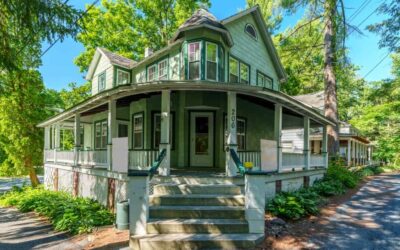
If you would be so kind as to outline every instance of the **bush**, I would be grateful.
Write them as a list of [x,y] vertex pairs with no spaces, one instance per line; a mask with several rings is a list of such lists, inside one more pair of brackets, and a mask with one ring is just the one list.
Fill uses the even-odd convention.
[[34,211],[41,215],[48,217],[56,230],[63,231],[67,231],[73,234],[91,232],[95,227],[112,224],[114,220],[114,215],[99,203],[90,199],[78,197],[74,197],[67,193],[45,190],[41,187],[36,188],[26,187],[21,188],[15,188],[0,197],[0,205],[7,206],[16,206],[20,211],[25,212]]
[[331,164],[328,168],[327,170],[326,177],[327,180],[336,180],[341,182],[344,186],[348,188],[355,188],[359,180],[359,177],[355,173],[344,167],[338,164]]
[[338,180],[326,179],[315,181],[314,184],[311,188],[316,192],[321,195],[325,197],[328,197],[343,194],[345,193],[345,186]]

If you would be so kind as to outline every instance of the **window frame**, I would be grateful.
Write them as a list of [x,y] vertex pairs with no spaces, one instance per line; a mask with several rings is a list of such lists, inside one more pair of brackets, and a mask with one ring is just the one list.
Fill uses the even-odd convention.
[[[147,81],[149,82],[153,81],[157,81],[158,79],[158,74],[157,70],[158,68],[158,64],[156,63],[153,64],[148,66],[146,71],[147,75]],[[154,66],[154,78],[152,79],[150,79],[150,74],[149,72],[151,68],[153,68]]]
[[[231,54],[229,54],[228,63],[228,83],[236,83],[250,85],[251,81],[251,65],[247,63],[235,56]],[[231,59],[236,60],[238,64],[238,72],[237,78],[238,76],[238,81],[236,82],[231,81],[231,74],[230,61]],[[247,77],[248,81],[247,83],[242,82],[242,76],[241,72],[242,66],[243,64],[248,70],[247,74],[248,73]]]
[[[95,121],[94,124],[93,129],[94,127],[94,143],[93,143],[95,151],[96,150],[103,150],[107,149],[107,143],[109,130],[108,132],[108,123],[107,119],[103,119],[101,120]],[[100,126],[100,145],[97,145],[97,129],[96,127],[98,123]],[[103,144],[103,129],[105,123],[106,125],[105,145],[101,145]]]
[[[251,74],[250,67],[251,69],[250,65],[242,61],[240,61],[239,66],[239,74],[240,72],[239,82],[242,84],[250,84],[250,72]],[[247,69],[247,83],[241,81],[243,80],[242,77],[242,65],[244,65]]]
[[[102,91],[106,89],[106,71],[101,72],[98,76],[98,92]],[[105,80],[104,81],[104,86],[101,86],[101,81],[102,83],[101,79]]]
[[[169,62],[168,58],[163,58],[165,59],[162,59],[158,62],[153,65],[157,65],[157,80],[168,80],[168,76]],[[165,79],[161,79],[160,72],[160,65],[165,62],[165,75],[162,76],[165,76]]]
[[[238,138],[238,132],[237,135],[236,142],[238,147],[238,151],[246,151],[247,147],[247,119],[246,117],[238,116],[236,118],[236,130],[238,126],[237,125],[239,120],[243,121],[244,123],[244,141],[243,148],[241,149],[239,149]],[[223,127],[223,141],[224,149],[225,149],[227,145],[226,145],[227,127],[227,115],[228,114],[224,113]]]
[[[204,56],[205,64],[205,79],[209,81],[218,81],[219,77],[219,45],[216,43],[208,41],[205,41],[205,58]],[[215,79],[209,79],[208,76],[207,71],[208,73],[208,62],[216,63],[215,64],[215,70],[216,76],[215,74]],[[214,45],[216,50],[215,53],[215,62],[211,61],[208,60],[208,51],[207,49],[209,44],[212,45]]]
[[[238,59],[235,57],[230,55],[229,57],[228,66],[229,71],[228,78],[228,82],[231,83],[239,83],[240,81],[240,63],[239,59]],[[233,74],[233,75],[237,76],[238,80],[239,81],[233,82],[235,81],[231,81],[231,60],[235,60],[237,63],[237,75]]]
[[[201,80],[202,76],[202,46],[203,42],[201,41],[192,41],[187,44],[187,49],[188,67],[187,71],[188,73],[188,80]],[[190,45],[193,44],[197,44],[195,43],[199,44],[199,57],[197,61],[191,61],[190,58]],[[198,78],[194,79],[190,79],[190,63],[195,63],[198,62],[199,75]]]
[[[144,112],[139,112],[132,114],[131,126],[132,130],[132,149],[144,149],[144,145],[145,127],[145,116]],[[142,121],[141,138],[141,146],[139,147],[135,147],[135,126],[134,122],[136,117],[142,117]]]
[[[151,148],[155,150],[160,148],[155,146],[155,134],[156,130],[155,123],[155,118],[158,114],[159,115],[161,120],[161,111],[157,110],[153,110],[151,113]],[[175,146],[175,137],[174,139],[175,133],[175,112],[173,111],[170,112],[171,117],[170,132],[170,136],[171,150],[174,150]],[[161,126],[160,128],[160,134],[161,132]]]
[[[130,83],[131,76],[130,72],[117,68],[116,71],[116,84],[117,86],[121,85],[125,85]],[[128,78],[127,76],[127,82],[125,83],[119,83],[119,73],[121,72],[127,74]]]
[[[274,88],[274,83],[273,78],[262,72],[258,70],[257,71],[257,75],[256,73],[257,79],[256,84],[261,87],[271,89],[273,90]],[[265,80],[268,79],[270,81],[271,87],[267,87],[265,84]],[[259,75],[264,79],[262,84],[259,83]]]
[[[244,28],[244,32],[249,36],[256,41],[258,41],[258,36],[257,31],[253,24],[247,23]],[[254,36],[249,32],[248,32],[247,28],[250,27],[254,30]]]

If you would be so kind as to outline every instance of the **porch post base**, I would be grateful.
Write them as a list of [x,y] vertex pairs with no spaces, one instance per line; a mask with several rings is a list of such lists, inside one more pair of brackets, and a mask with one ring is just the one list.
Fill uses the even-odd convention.
[[264,234],[265,224],[264,220],[265,212],[265,199],[266,195],[265,190],[265,181],[263,175],[245,175],[245,216],[249,226],[249,233],[253,233]]
[[129,195],[129,224],[130,236],[135,235],[146,235],[147,231],[146,227],[149,216],[149,176],[129,176],[128,186],[127,190]]

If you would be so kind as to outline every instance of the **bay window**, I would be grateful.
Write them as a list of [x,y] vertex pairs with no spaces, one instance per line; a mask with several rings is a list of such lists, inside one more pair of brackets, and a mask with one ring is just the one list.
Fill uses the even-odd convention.
[[218,47],[216,44],[208,42],[206,42],[206,79],[209,80],[213,80],[213,81],[217,80],[217,51]]
[[195,42],[188,44],[189,73],[188,75],[190,80],[199,80],[200,78],[200,42]]

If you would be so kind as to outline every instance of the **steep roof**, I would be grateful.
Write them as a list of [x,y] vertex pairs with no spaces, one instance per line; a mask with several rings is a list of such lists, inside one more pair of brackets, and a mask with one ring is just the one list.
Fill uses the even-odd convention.
[[233,46],[233,41],[230,34],[223,24],[219,21],[218,21],[216,17],[205,9],[201,8],[196,10],[193,15],[186,20],[178,29],[174,36],[172,37],[171,42],[176,41],[184,31],[200,28],[206,28],[214,30],[222,34],[226,42],[229,46]]
[[302,95],[292,96],[299,101],[307,104],[315,108],[322,110],[324,110],[324,91],[320,91],[314,93]]
[[86,80],[91,80],[95,71],[97,64],[100,59],[101,56],[104,56],[109,60],[110,64],[120,66],[127,69],[132,69],[137,62],[128,58],[122,56],[112,52],[104,48],[102,48],[98,47],[95,53],[89,66],[88,71],[86,76]]
[[98,48],[110,61],[113,64],[124,67],[130,69],[136,64],[136,61],[130,59],[119,55],[108,50],[104,48]]

